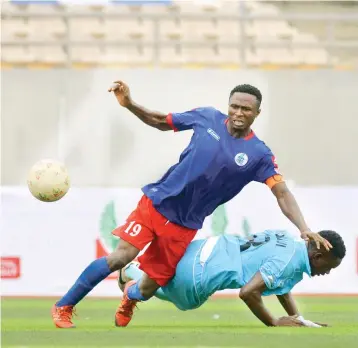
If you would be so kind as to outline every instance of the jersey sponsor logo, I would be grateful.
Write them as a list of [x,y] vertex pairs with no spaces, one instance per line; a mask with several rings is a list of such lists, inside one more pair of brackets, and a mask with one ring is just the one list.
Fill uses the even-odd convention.
[[214,131],[210,128],[208,128],[207,131],[212,137],[218,141],[220,140],[220,136]]
[[245,166],[246,165],[248,161],[248,157],[247,154],[243,153],[238,153],[235,157],[235,161],[237,165],[241,167],[241,166]]

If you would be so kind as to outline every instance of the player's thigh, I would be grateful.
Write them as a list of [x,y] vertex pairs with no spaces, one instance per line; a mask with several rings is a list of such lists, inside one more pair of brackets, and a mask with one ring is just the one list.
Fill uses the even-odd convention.
[[145,253],[139,257],[140,267],[147,275],[159,285],[162,286],[166,285],[168,282],[175,274],[176,267],[183,256],[188,246],[194,237],[195,237],[196,231],[185,228],[171,223],[160,226],[155,225],[155,237]]
[[116,250],[107,257],[108,263],[111,270],[116,270],[120,269],[135,258],[142,249],[143,249],[153,240],[154,236],[153,228],[151,220],[150,211],[148,210],[147,197],[143,196],[135,210],[131,213],[124,224],[112,231],[112,234],[120,238],[120,241]]
[[[130,244],[141,251],[145,246],[152,241],[154,237],[154,233],[150,213],[147,202],[148,198],[143,196],[135,210],[129,215],[125,223],[112,231],[112,234],[118,237],[122,240]],[[123,248],[125,248],[125,243],[122,244]],[[121,244],[118,245],[121,247]]]

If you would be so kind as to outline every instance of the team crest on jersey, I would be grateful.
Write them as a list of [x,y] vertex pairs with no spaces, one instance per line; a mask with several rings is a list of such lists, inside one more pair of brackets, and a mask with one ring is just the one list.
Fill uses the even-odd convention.
[[248,161],[248,157],[247,154],[243,153],[238,153],[235,157],[235,161],[238,166],[244,166],[246,165]]

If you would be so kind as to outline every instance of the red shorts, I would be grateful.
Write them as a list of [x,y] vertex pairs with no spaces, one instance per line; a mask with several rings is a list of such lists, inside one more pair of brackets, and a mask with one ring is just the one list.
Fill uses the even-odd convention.
[[139,202],[137,207],[129,216],[125,224],[115,229],[112,233],[141,250],[149,243],[151,243],[146,251],[137,259],[140,263],[140,268],[152,279],[156,281],[158,285],[163,286],[174,276],[177,265],[184,254],[188,246],[195,236],[197,231],[170,222],[154,208],[151,200],[144,195]]

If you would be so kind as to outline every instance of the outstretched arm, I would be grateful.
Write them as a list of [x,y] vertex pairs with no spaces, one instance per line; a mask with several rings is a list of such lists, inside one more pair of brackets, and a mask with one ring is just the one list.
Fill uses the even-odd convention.
[[274,185],[271,189],[277,200],[279,206],[284,215],[299,229],[301,233],[301,237],[304,239],[310,239],[314,241],[319,249],[321,243],[328,251],[332,248],[331,244],[317,233],[311,232],[306,223],[299,207],[295,198],[291,192],[288,188],[285,182],[281,181]]
[[108,92],[113,92],[117,99],[120,105],[126,108],[139,118],[143,122],[148,125],[157,129],[164,131],[172,130],[172,128],[167,122],[167,115],[163,113],[155,111],[151,111],[136,103],[132,100],[129,87],[125,83],[121,81],[115,81],[114,85],[111,86],[108,90]]
[[249,307],[253,314],[267,326],[302,326],[301,322],[295,318],[291,317],[284,317],[277,319],[271,314],[265,306],[262,300],[262,294],[267,288],[262,276],[258,271],[254,276],[240,291],[240,297],[246,304]]
[[299,207],[294,197],[284,181],[278,183],[272,187],[272,192],[275,196],[281,210],[286,217],[300,230],[301,234],[305,232],[310,231],[306,223]]
[[295,198],[288,188],[279,170],[275,156],[268,152],[262,159],[257,171],[255,180],[259,182],[266,183],[276,198],[279,206],[284,215],[299,229],[302,238],[306,240],[313,240],[319,249],[321,243],[328,251],[331,247],[330,243],[323,238],[317,233],[312,233],[307,225]]
[[277,295],[277,297],[283,308],[284,308],[288,315],[292,316],[297,315],[299,315],[299,312],[294,299],[290,291],[288,293],[281,295]]
[[300,314],[296,305],[296,303],[291,293],[292,292],[289,292],[283,295],[277,295],[277,297],[283,308],[284,308],[288,315],[293,316],[297,316],[297,317],[300,321],[304,321],[305,326],[310,326],[310,327],[314,326],[311,324],[315,324],[321,326],[326,327],[329,325],[322,323],[316,322],[312,322],[303,318]]

